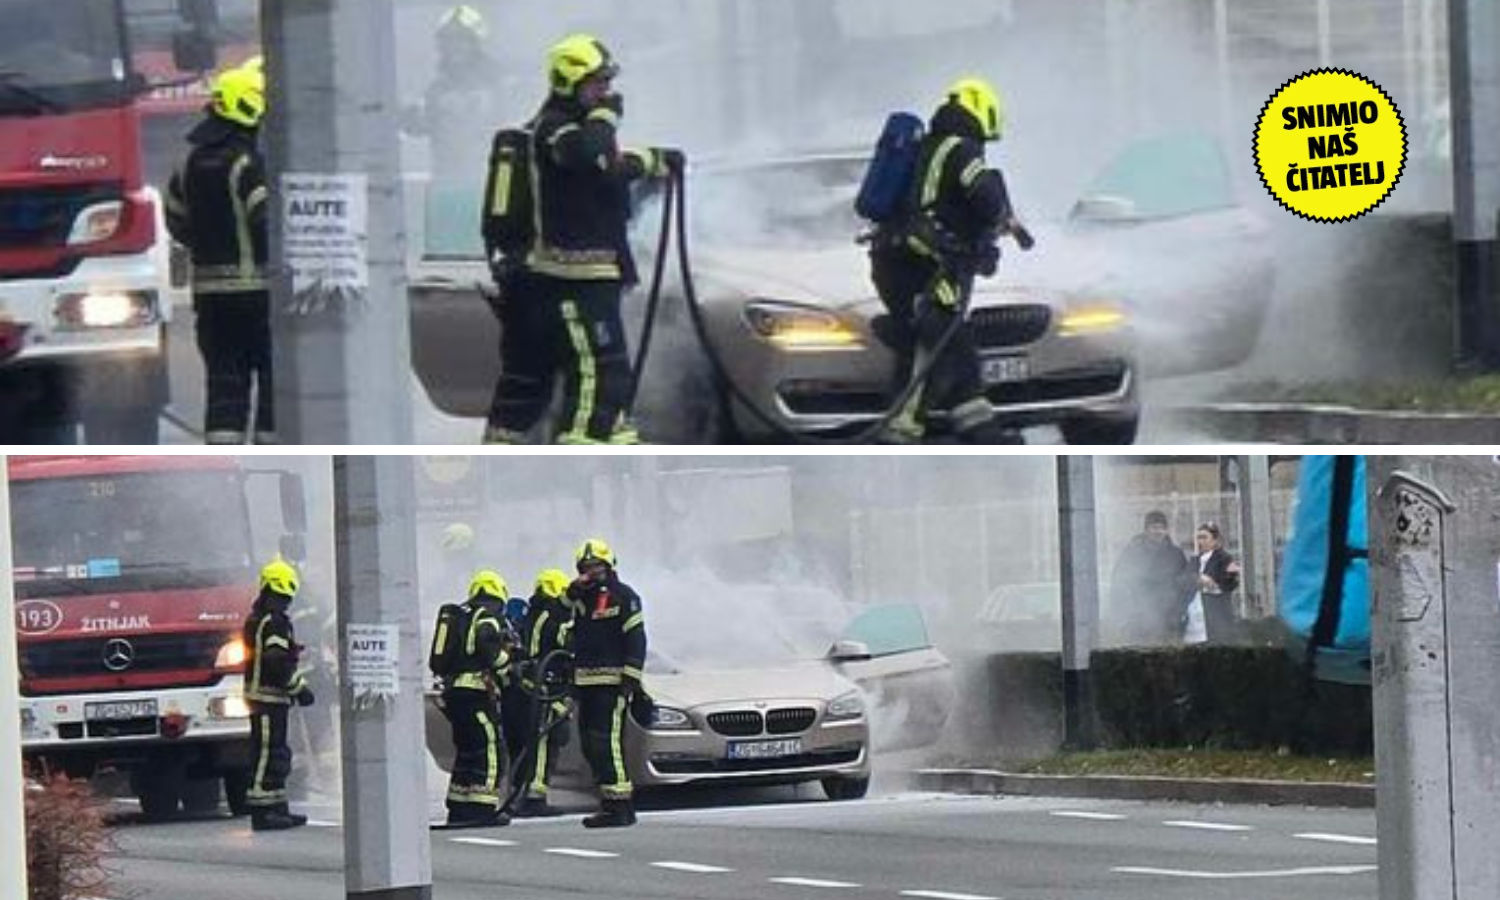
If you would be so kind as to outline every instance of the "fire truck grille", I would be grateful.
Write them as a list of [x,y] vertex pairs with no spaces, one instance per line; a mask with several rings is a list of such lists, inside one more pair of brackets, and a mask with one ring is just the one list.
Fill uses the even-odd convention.
[[79,213],[89,206],[120,199],[121,193],[119,185],[105,185],[17,188],[0,190],[0,247],[15,248],[54,248],[66,245],[70,232]]
[[101,637],[29,642],[21,646],[21,670],[23,679],[43,680],[114,675],[126,676],[156,672],[212,671],[219,650],[226,637],[220,633],[191,633]]

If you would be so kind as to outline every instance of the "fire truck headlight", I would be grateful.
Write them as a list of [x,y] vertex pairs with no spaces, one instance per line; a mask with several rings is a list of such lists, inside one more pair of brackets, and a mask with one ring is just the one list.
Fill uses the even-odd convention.
[[241,638],[236,637],[223,644],[218,652],[215,663],[215,669],[222,672],[241,672],[247,659],[247,647]]
[[155,292],[149,291],[139,292],[97,291],[84,294],[71,294],[58,297],[54,309],[54,318],[59,329],[68,330],[80,330],[96,328],[127,328],[154,324],[158,318]]
[[30,705],[21,706],[20,714],[21,724],[21,732],[23,739],[39,736],[40,730],[37,725],[34,709]]
[[115,235],[122,221],[125,207],[122,201],[110,201],[89,206],[82,210],[75,219],[67,241],[70,246],[91,244],[106,240]]
[[234,719],[249,718],[250,710],[245,700],[239,695],[212,698],[210,702],[210,713],[212,717],[219,719]]

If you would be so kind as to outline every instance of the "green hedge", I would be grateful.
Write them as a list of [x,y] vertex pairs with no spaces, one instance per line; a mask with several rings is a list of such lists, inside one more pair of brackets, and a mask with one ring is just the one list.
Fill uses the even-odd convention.
[[[1199,646],[1182,648],[1102,650],[1092,655],[1093,682],[1100,749],[1196,747],[1227,750],[1288,749],[1300,754],[1360,757],[1374,753],[1370,688],[1306,680],[1293,656],[1278,647]],[[991,656],[984,670],[990,690],[987,713],[974,722],[975,730],[988,736],[1004,758],[1030,757],[1055,750],[1062,742],[1062,684],[1060,656],[1054,653],[1016,653]]]

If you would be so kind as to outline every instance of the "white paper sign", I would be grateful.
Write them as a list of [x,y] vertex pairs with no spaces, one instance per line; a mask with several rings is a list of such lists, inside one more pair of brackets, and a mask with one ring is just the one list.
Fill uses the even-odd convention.
[[368,244],[367,179],[364,174],[330,175],[284,174],[282,180],[285,261],[291,270],[294,294],[315,291],[333,293],[347,291],[364,292],[369,284],[367,253]]
[[398,664],[399,660],[399,625],[381,625],[349,624],[345,630],[347,645],[347,681],[357,703],[379,698],[394,698],[399,690]]

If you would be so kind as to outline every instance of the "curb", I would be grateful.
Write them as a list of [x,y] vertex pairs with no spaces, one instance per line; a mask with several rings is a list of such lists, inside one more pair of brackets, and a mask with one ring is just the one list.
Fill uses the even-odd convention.
[[1500,444],[1500,417],[1466,413],[1430,413],[1368,410],[1338,405],[1270,403],[1221,403],[1176,407],[1163,414],[1172,423],[1210,433],[1227,442],[1300,444],[1400,444],[1411,445]]
[[1374,808],[1376,799],[1375,786],[1343,783],[1252,780],[1188,779],[1148,776],[1068,776],[1017,774],[993,770],[928,768],[914,771],[917,783],[924,790],[966,794],[1037,796],[1232,804],[1295,805],[1321,807]]

